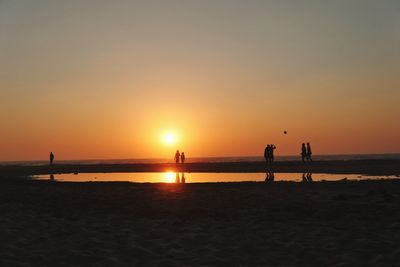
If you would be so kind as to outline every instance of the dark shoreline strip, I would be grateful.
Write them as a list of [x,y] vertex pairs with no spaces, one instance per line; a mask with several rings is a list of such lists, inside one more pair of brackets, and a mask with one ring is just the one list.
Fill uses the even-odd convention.
[[[163,172],[167,171],[188,172],[234,172],[238,173],[259,172],[266,172],[266,167],[265,162],[222,162],[218,163],[187,163],[183,165],[177,165],[172,163],[148,164],[107,164],[79,165],[75,164],[63,165],[56,164],[52,166],[47,165],[35,166],[0,166],[0,177],[24,175],[39,175],[69,173],[103,173],[126,172]],[[400,175],[400,160],[384,160],[376,159],[374,160],[354,160],[322,161],[305,164],[297,161],[281,162],[275,162],[273,165],[267,166],[267,170],[271,172],[285,172],[289,173],[298,172],[328,173],[341,174],[389,175]]]

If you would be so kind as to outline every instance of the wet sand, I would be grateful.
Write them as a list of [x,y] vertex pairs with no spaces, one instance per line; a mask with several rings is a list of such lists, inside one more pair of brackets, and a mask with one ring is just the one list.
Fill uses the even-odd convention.
[[[186,172],[265,172],[266,166],[264,162],[226,162],[222,163],[195,163],[177,164],[118,164],[72,165],[64,165],[56,164],[52,166],[47,165],[37,166],[0,166],[0,177],[53,174],[70,173],[100,173],[123,172],[163,172],[167,171]],[[284,172],[288,173],[299,172],[327,173],[346,174],[395,175],[400,174],[400,160],[392,160],[386,159],[382,160],[377,159],[373,160],[351,160],[321,161],[305,164],[300,161],[277,162],[267,167],[270,172]]]
[[394,180],[303,183],[286,182],[264,183],[180,184],[90,183],[76,183],[4,179],[0,180],[0,266],[252,266],[396,266],[400,257],[400,180]]

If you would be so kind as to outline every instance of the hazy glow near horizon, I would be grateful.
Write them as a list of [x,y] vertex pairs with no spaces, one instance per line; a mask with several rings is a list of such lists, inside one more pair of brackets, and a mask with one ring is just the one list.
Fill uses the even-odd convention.
[[[262,155],[265,144],[275,143],[277,155],[299,154],[301,142],[311,142],[315,154],[358,153],[400,153],[400,126],[398,119],[400,112],[400,2],[396,0],[296,1],[179,0],[125,1],[98,1],[2,0],[0,7],[0,160],[28,160],[45,159],[50,151],[54,151],[57,159],[138,158],[173,157],[176,150],[185,151],[186,157]],[[172,128],[175,132],[168,137],[165,131]]]

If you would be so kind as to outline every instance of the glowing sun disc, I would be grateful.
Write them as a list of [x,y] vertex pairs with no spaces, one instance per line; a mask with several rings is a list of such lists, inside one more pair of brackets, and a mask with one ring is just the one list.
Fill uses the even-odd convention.
[[164,138],[162,139],[164,139],[164,143],[168,145],[174,144],[176,141],[176,136],[174,134],[170,133],[166,134],[165,134]]

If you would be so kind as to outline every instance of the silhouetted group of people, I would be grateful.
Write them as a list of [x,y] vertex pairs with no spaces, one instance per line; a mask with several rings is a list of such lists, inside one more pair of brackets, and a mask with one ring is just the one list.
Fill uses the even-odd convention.
[[312,157],[311,159],[312,153],[311,147],[309,142],[306,143],[308,144],[302,143],[301,152],[302,161],[305,162],[312,162]]
[[[311,146],[309,142],[305,143],[302,143],[301,150],[301,157],[303,162],[312,162],[312,153]],[[270,164],[274,162],[274,151],[276,148],[276,146],[272,144],[270,144],[266,146],[264,152],[264,156],[267,165]]]
[[270,145],[267,145],[264,151],[264,157],[266,161],[266,164],[270,164],[274,162],[274,151],[276,148],[276,146],[272,144],[268,144]]
[[178,149],[175,154],[175,157],[174,157],[176,164],[182,163],[181,164],[185,163],[186,158],[184,152],[180,153]]

